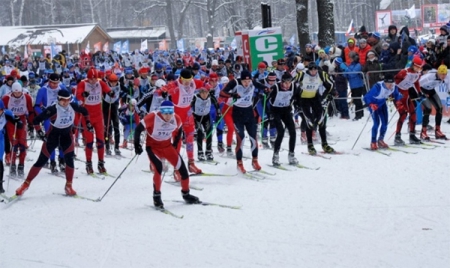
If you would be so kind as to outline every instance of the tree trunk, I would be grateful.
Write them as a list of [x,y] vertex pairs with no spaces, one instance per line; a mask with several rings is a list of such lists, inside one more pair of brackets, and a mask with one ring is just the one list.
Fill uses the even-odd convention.
[[15,21],[14,3],[14,1],[12,0],[10,0],[10,6],[11,14],[10,12],[11,18],[11,22],[12,26],[16,26]]
[[174,25],[172,17],[173,17],[172,10],[172,0],[166,0],[166,8],[167,18],[167,22],[170,38],[170,48],[174,49],[175,47],[176,49],[176,42]]
[[318,38],[319,46],[324,47],[327,45],[335,43],[334,30],[333,8],[333,4],[328,0],[317,0],[318,20],[319,25]]
[[308,43],[310,42],[309,30],[308,21],[308,0],[296,0],[297,20],[297,27],[300,50]]
[[23,11],[24,11],[25,0],[22,0],[21,3],[19,14],[18,19],[18,25],[21,26],[22,26]]

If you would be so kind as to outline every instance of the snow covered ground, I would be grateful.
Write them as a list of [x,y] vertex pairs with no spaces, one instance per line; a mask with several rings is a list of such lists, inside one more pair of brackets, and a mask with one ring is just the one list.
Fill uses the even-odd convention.
[[[450,181],[448,177],[449,149],[441,145],[434,149],[404,148],[418,154],[392,153],[390,157],[361,149],[369,146],[371,121],[367,125],[355,149],[351,148],[366,121],[367,117],[356,122],[333,118],[328,121],[330,140],[340,139],[333,147],[338,151],[361,153],[330,156],[331,160],[300,154],[306,151],[306,145],[297,145],[297,157],[302,165],[321,168],[317,171],[288,167],[294,171],[281,171],[270,167],[272,151],[260,150],[260,161],[264,169],[277,174],[262,181],[253,181],[240,176],[232,177],[191,177],[191,184],[205,189],[191,192],[202,200],[229,205],[242,205],[240,210],[209,206],[187,205],[167,200],[182,200],[179,187],[163,183],[162,193],[166,208],[185,217],[180,220],[152,209],[152,179],[150,174],[140,171],[149,167],[147,157],[143,154],[127,170],[101,202],[94,202],[61,196],[65,180],[49,174],[44,168],[20,201],[9,207],[0,203],[0,267],[252,267],[446,267],[450,267]],[[84,164],[76,162],[77,169],[73,187],[80,195],[96,199],[104,194],[115,178],[100,180],[83,175]],[[206,172],[235,174],[235,160],[216,156],[219,166],[198,164]],[[106,167],[110,173],[117,176],[134,154],[130,151],[122,150],[127,159],[107,159]],[[11,180],[7,194],[12,195],[21,182]],[[450,135],[450,125],[444,121],[442,130]],[[287,164],[287,152],[282,151],[280,157]],[[388,130],[388,137],[394,132],[392,124]],[[37,159],[37,153],[30,153],[29,158]],[[245,160],[245,166],[250,170],[250,160]],[[84,157],[82,149],[78,149],[77,155]],[[26,162],[27,171],[34,162]],[[281,146],[287,148],[287,137]],[[167,174],[164,180],[173,180]]]

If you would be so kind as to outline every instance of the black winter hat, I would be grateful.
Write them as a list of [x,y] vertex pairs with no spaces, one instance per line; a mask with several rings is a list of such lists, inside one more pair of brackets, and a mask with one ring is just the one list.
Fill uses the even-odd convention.
[[191,79],[193,76],[191,71],[187,69],[182,69],[180,73],[180,77],[186,79]]
[[384,75],[384,82],[387,83],[394,83],[394,76],[390,73],[388,73]]
[[250,79],[251,81],[252,77],[251,74],[248,70],[244,70],[241,72],[240,79],[243,80]]
[[69,99],[71,96],[70,92],[66,90],[62,89],[58,91],[58,98],[67,99]]
[[50,74],[49,79],[50,81],[59,82],[60,77],[59,76],[59,75],[55,73],[51,73],[53,74]]

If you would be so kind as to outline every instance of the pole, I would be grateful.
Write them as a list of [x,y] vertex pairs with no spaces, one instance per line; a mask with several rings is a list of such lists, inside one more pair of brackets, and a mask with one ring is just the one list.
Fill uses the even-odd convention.
[[[262,122],[264,119],[266,104],[267,99],[266,94],[264,94],[263,107],[263,113],[261,118]],[[261,135],[261,142],[263,138],[263,133],[264,127],[262,123],[261,125],[261,132],[260,137]]]
[[135,154],[131,160],[130,160],[122,171],[117,177],[111,185],[106,191],[103,195],[103,196],[95,200],[95,202],[101,202],[102,200],[107,194],[118,180],[121,176],[126,170],[131,163],[138,155],[139,154]]
[[366,122],[363,127],[356,140],[351,149],[353,150],[360,137],[366,126],[369,120],[369,119],[372,115],[372,114],[371,112],[371,116],[367,118]]
[[205,139],[208,139],[210,135],[212,135],[213,132],[224,117],[227,113],[229,110],[233,105],[235,101],[233,100],[232,102],[225,111],[217,122],[216,122],[211,130],[208,134]]

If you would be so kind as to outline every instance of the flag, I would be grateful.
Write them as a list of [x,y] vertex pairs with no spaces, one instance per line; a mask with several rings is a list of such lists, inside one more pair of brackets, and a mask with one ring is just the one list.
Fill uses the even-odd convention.
[[345,36],[349,36],[351,32],[355,31],[354,30],[354,28],[353,19],[352,19],[348,28],[346,32]]
[[412,19],[416,17],[415,6],[415,4],[413,4],[413,6],[409,9],[405,9],[408,16]]
[[294,35],[290,38],[290,42],[291,46],[295,46],[295,34],[292,34]]
[[148,49],[148,44],[147,39],[141,42],[141,44],[140,51],[144,51]]
[[237,47],[236,43],[236,39],[235,37],[231,43],[230,42],[230,46],[232,49],[236,49]]
[[2,48],[2,53],[3,55],[7,54],[7,53],[4,45]]
[[122,44],[121,41],[117,41],[119,42],[114,43],[113,48],[114,51],[118,53],[122,52],[121,51]]
[[90,53],[90,45],[89,40],[88,42],[85,49],[85,53],[88,54]]
[[103,46],[103,50],[104,52],[108,52],[109,50],[109,42],[106,42]]
[[57,54],[56,51],[55,45],[52,41],[51,46],[51,59],[53,59],[53,57]]
[[31,47],[30,42],[27,46],[28,51],[27,49],[27,51],[29,56],[33,56],[33,51]]
[[127,40],[122,43],[121,52],[120,52],[121,54],[128,53],[129,53],[129,40]]
[[181,51],[184,51],[184,41],[185,40],[181,39],[177,41],[177,49]]

